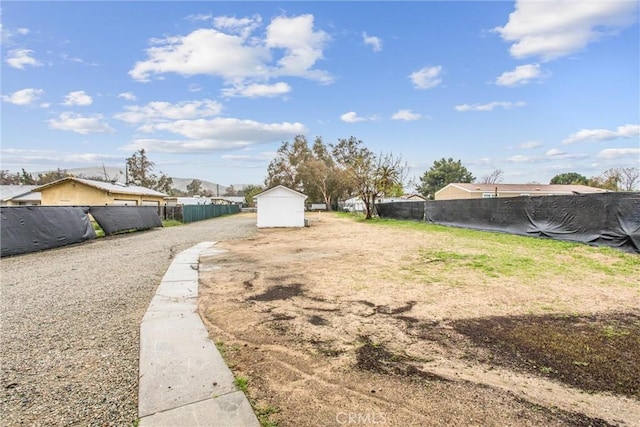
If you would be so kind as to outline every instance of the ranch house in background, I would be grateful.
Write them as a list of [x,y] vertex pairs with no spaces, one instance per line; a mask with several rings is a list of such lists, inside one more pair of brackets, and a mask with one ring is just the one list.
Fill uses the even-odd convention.
[[25,206],[41,205],[41,193],[32,191],[38,186],[32,185],[0,185],[0,205],[5,206]]
[[305,227],[305,202],[307,196],[282,185],[278,185],[261,193],[257,194],[254,198],[256,202],[257,210],[257,228],[278,227]]
[[466,183],[451,183],[435,193],[435,200],[443,200],[506,197],[562,195],[586,194],[601,193],[608,192],[608,190],[582,185],[566,185],[520,184],[488,184]]
[[34,190],[41,193],[41,204],[47,206],[100,206],[109,205],[132,206],[162,206],[167,195],[154,190],[138,186],[127,186],[121,183],[104,182],[71,177],[67,177],[38,187]]

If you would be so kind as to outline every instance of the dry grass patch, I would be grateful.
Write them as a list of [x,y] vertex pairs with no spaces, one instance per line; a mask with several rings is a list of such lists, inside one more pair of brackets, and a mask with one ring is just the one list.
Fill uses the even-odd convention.
[[[252,238],[218,244],[228,252],[200,260],[219,268],[201,269],[200,311],[212,336],[238,349],[230,357],[236,375],[250,378],[248,393],[257,406],[279,408],[269,419],[283,426],[339,425],[344,413],[383,418],[386,425],[480,425],[533,426],[632,425],[640,416],[640,401],[637,393],[638,321],[640,302],[640,256],[613,250],[550,240],[443,227],[414,222],[381,220],[364,222],[333,214],[323,214],[306,229],[260,229]],[[616,385],[603,387],[606,376]]]

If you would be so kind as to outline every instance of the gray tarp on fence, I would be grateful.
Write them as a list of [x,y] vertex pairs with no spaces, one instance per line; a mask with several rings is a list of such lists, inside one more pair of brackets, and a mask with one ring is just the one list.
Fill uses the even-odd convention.
[[0,256],[10,256],[49,249],[81,242],[97,237],[88,216],[89,207],[51,206],[2,206],[0,210],[0,238],[1,244]]
[[640,192],[606,193],[584,195],[525,197],[431,201],[422,203],[410,202],[389,203],[377,205],[379,216],[402,219],[419,219],[437,224],[522,235],[553,238],[559,240],[579,242],[592,245],[614,247],[630,252],[640,253]]
[[129,230],[143,230],[158,227],[162,227],[162,222],[158,214],[158,208],[151,206],[92,206],[90,212],[96,221],[107,235]]

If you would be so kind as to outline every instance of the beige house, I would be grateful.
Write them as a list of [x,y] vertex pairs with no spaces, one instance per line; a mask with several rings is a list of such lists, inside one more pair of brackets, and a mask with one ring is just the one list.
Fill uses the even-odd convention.
[[564,185],[522,184],[488,184],[466,183],[451,183],[435,193],[435,200],[470,199],[479,198],[510,197],[529,196],[562,195],[588,194],[609,192],[608,190],[582,185]]
[[78,206],[116,205],[125,206],[160,206],[164,204],[164,198],[168,196],[160,192],[143,187],[135,186],[127,186],[123,184],[90,180],[71,177],[67,177],[36,188],[35,191],[41,192],[41,204],[47,206],[65,205]]

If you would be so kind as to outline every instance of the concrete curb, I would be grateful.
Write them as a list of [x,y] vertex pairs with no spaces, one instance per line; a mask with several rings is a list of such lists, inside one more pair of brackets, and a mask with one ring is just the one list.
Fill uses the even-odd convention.
[[222,251],[211,248],[216,242],[202,242],[176,256],[163,278],[141,323],[140,333],[139,387],[138,414],[141,427],[169,426],[173,427],[208,426],[260,426],[245,394],[235,388],[233,376],[213,342],[209,339],[207,331],[197,311],[199,256],[204,253],[213,255]]

